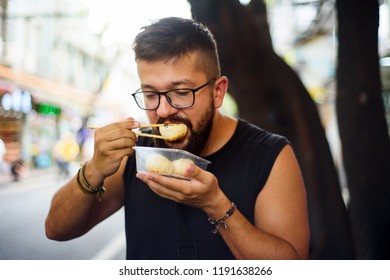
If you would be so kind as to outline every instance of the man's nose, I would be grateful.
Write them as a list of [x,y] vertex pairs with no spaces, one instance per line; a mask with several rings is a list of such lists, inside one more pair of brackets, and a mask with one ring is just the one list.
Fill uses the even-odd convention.
[[171,106],[167,99],[167,97],[162,95],[161,97],[160,95],[160,103],[158,108],[157,109],[157,115],[161,118],[166,118],[176,113],[179,110]]

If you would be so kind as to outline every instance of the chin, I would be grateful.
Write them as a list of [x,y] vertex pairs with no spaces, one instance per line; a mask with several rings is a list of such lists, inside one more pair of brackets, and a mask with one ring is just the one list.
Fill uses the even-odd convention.
[[181,149],[185,149],[187,147],[188,141],[187,139],[182,139],[174,141],[166,141],[158,139],[155,139],[155,146],[157,147],[166,148]]
[[180,141],[165,142],[167,147],[175,149],[179,149],[186,150],[187,145],[187,141],[180,140]]

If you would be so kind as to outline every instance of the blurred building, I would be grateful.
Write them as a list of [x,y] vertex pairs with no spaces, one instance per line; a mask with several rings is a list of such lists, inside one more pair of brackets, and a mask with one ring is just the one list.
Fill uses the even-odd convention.
[[[334,122],[335,82],[337,59],[337,39],[336,0],[278,0],[276,1],[269,1],[268,10],[271,34],[276,51],[295,69],[318,106],[325,129]],[[389,29],[390,0],[379,0],[380,12],[378,51],[381,58],[381,68],[384,102],[388,124],[390,125],[390,37]]]
[[[0,50],[0,137],[5,142],[7,149],[6,161],[11,162],[19,158],[25,158],[32,166],[45,167],[52,165],[52,149],[56,140],[69,131],[84,137],[88,136],[81,132],[90,118],[99,115],[109,115],[109,111],[120,115],[121,109],[116,108],[109,102],[102,102],[105,92],[110,91],[109,80],[113,78],[112,73],[120,51],[117,46],[103,47],[100,34],[96,34],[88,29],[87,20],[88,11],[78,0],[0,0],[1,9]],[[118,70],[117,76],[129,74]]]
[[[296,70],[302,81],[316,103],[330,146],[335,163],[338,169],[344,198],[347,202],[349,194],[346,187],[346,182],[341,155],[341,145],[339,137],[335,105],[336,99],[336,88],[337,46],[337,37],[336,0],[278,0],[269,2],[267,8],[270,26],[270,31],[276,52],[280,54],[291,67]],[[389,29],[390,0],[379,0],[380,10],[380,21],[378,33],[379,37],[378,48],[379,54],[382,58],[380,66],[382,76],[383,96],[387,120],[390,128],[390,37]]]

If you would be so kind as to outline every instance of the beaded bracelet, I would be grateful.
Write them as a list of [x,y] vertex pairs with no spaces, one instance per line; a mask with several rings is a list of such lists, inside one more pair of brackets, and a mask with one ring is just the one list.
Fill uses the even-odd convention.
[[[92,187],[86,179],[84,173],[86,162],[79,170],[78,172],[77,181],[79,185],[79,186],[84,193],[90,194],[94,194],[99,193],[99,202],[101,202],[102,198],[103,195],[106,190],[104,184],[96,188]],[[82,181],[85,184],[81,184],[79,177],[81,177]]]
[[214,234],[216,234],[218,231],[219,227],[223,226],[225,230],[226,228],[227,230],[227,226],[225,223],[226,220],[234,213],[236,209],[236,205],[232,202],[232,206],[226,213],[224,217],[218,220],[215,220],[209,217],[208,220],[211,224],[215,226],[216,227],[212,230],[210,231]]

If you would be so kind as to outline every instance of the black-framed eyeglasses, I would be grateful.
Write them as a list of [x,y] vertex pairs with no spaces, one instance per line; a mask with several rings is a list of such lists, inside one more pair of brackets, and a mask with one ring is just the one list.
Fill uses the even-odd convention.
[[174,89],[162,92],[148,91],[138,90],[132,94],[137,104],[141,109],[146,110],[155,110],[159,107],[160,103],[160,99],[161,95],[165,96],[169,104],[173,107],[179,109],[188,108],[194,105],[195,101],[195,93],[207,86],[211,84],[217,80],[217,78],[213,78],[206,83],[194,89],[182,88]]

